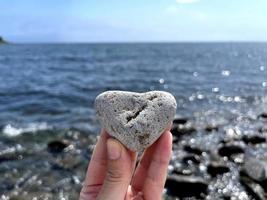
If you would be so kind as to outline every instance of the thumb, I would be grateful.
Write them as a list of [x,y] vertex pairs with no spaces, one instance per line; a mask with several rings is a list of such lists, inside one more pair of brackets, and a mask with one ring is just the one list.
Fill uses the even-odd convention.
[[108,159],[107,172],[102,189],[101,190],[98,199],[101,200],[107,200],[105,199],[114,200],[123,200],[125,197],[128,187],[130,183],[135,163],[135,159],[136,159],[135,153],[128,151],[121,143],[116,140],[110,137],[107,141],[107,155]]

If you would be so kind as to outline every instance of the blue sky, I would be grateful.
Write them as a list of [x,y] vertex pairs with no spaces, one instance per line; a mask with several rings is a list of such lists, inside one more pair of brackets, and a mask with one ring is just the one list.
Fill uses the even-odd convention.
[[30,0],[0,0],[0,35],[12,41],[19,42],[123,42],[127,41],[131,42],[154,41],[158,42],[165,41],[267,41],[267,0],[152,0],[48,0],[44,1]]

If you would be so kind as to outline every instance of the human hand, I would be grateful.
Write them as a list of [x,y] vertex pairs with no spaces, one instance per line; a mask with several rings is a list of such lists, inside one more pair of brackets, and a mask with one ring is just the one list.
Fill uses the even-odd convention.
[[156,142],[145,151],[139,164],[135,170],[136,161],[137,155],[124,147],[120,142],[115,139],[110,137],[106,131],[102,129],[100,137],[96,145],[90,161],[83,187],[80,194],[80,200],[160,200],[162,195],[167,174],[167,169],[171,155],[172,145],[172,136],[169,130],[166,130]]

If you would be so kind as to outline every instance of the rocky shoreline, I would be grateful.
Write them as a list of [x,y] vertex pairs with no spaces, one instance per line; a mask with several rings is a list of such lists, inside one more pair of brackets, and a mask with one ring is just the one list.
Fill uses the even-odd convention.
[[[228,122],[220,123],[200,123],[195,119],[190,119],[178,117],[173,122],[172,132],[174,136],[173,145],[173,155],[169,167],[169,174],[165,186],[167,191],[164,195],[166,200],[179,199],[240,199],[244,200],[257,199],[262,200],[266,199],[267,184],[267,157],[266,153],[267,145],[266,141],[267,131],[267,126],[263,125],[267,122],[267,115],[263,113],[256,118],[245,117],[232,119]],[[18,137],[2,138],[0,153],[0,193],[3,194],[0,199],[41,199],[77,199],[85,173],[96,139],[96,135],[73,129],[68,130],[46,130],[35,133],[31,132],[22,134]],[[255,127],[253,131],[244,131],[237,124],[245,124]]]
[[7,43],[0,35],[0,44],[6,44]]
[[[218,124],[207,125],[198,131],[189,120],[182,118],[174,120],[174,124],[172,130],[174,137],[174,156],[171,163],[171,170],[166,182],[167,193],[172,196],[181,199],[185,198],[202,199],[248,199],[265,200],[267,197],[267,157],[263,154],[259,154],[260,151],[265,152],[267,147],[266,142],[267,130],[265,124],[267,120],[266,114],[262,113],[255,119],[244,118],[240,122],[247,123],[258,123],[258,119],[262,122],[257,131],[249,131],[241,132],[237,127],[231,128],[225,128],[226,124],[222,126]],[[207,138],[207,144],[208,142],[209,135],[217,135],[217,139],[215,149],[208,145],[198,145],[194,135],[200,134],[200,137]]]

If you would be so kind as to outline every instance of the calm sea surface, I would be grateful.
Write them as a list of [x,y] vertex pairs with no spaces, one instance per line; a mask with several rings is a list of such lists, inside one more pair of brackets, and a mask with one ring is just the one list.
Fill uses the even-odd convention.
[[[262,113],[267,113],[267,43],[174,43],[172,44],[68,44],[0,45],[0,194],[21,199],[31,199],[35,197],[51,199],[77,199],[78,195],[96,135],[100,128],[95,116],[93,108],[94,99],[98,94],[107,90],[127,90],[139,92],[154,90],[164,90],[172,93],[176,98],[178,104],[177,115],[181,117],[185,117],[193,121],[198,133],[185,139],[183,144],[190,142],[209,149],[215,149],[226,134],[246,134],[257,131],[263,124],[257,120],[257,116]],[[221,189],[230,185],[225,193],[231,196],[243,194],[244,189],[238,182],[238,173],[236,165],[230,163],[231,173],[220,179],[211,183],[210,192],[210,199],[219,199]],[[71,144],[63,154],[55,155],[47,151],[47,144],[53,140],[68,140]],[[201,127],[214,124],[223,127],[215,134],[205,134],[201,132]],[[249,150],[252,154],[261,155],[267,152],[265,147]]]
[[141,92],[152,90],[165,90],[173,93],[178,102],[177,114],[191,117],[195,112],[218,111],[226,115],[232,112],[248,112],[252,105],[257,105],[260,110],[265,101],[267,94],[267,44],[210,43],[188,44],[179,43],[175,44],[103,44],[41,45],[0,45],[0,127],[7,131],[6,126],[19,130],[23,129],[48,128],[68,128],[72,127],[95,131],[98,126],[95,117],[93,109],[94,98],[100,93],[107,90],[127,90]]

